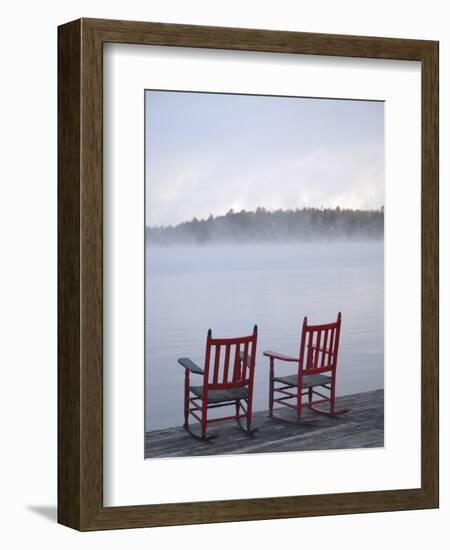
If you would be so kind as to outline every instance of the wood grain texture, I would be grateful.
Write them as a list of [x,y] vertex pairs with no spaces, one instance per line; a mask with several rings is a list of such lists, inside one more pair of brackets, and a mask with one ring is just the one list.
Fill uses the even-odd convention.
[[81,247],[80,230],[80,212],[81,150],[79,145],[81,127],[80,123],[81,103],[80,91],[81,77],[81,21],[59,28],[58,37],[58,522],[80,528],[80,511],[82,507],[79,476],[80,472],[81,450],[79,437],[81,418],[80,387],[80,251]]
[[422,359],[421,378],[422,388],[421,431],[422,447],[421,452],[422,486],[433,505],[438,506],[439,496],[439,184],[439,45],[435,41],[428,49],[422,61],[422,195],[421,199],[422,245]]
[[[216,434],[216,438],[206,442],[191,437],[182,426],[146,432],[145,458],[152,458],[202,456],[236,454],[287,452],[335,449],[352,449],[384,446],[384,390],[380,389],[372,391],[337,397],[337,408],[350,408],[349,412],[340,416],[332,417],[317,414],[307,409],[302,412],[303,421],[297,422],[295,418],[295,411],[286,407],[276,408],[276,415],[286,421],[269,418],[269,411],[258,411],[253,413],[251,425],[259,430],[251,437],[238,428],[236,421],[222,422],[208,428],[208,434]],[[279,469],[273,473],[283,479],[288,480]],[[199,431],[194,421],[192,429]]]
[[[58,495],[58,522],[80,530],[88,530],[250,520],[427,508],[438,506],[438,44],[432,41],[333,35],[89,19],[83,19],[60,26],[58,36],[58,232]],[[413,60],[422,62],[422,482],[421,489],[369,492],[122,507],[103,508],[102,351],[103,290],[102,227],[102,47],[105,42],[141,44],[386,59]]]

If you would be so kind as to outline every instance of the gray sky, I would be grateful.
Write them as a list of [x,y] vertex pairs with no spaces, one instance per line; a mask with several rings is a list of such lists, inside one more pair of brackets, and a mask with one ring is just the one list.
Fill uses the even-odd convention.
[[318,207],[378,208],[384,204],[384,103],[380,102],[215,94],[146,91],[146,225],[173,225],[183,221],[226,213],[230,208],[252,210],[260,206],[270,209],[288,209],[307,206]]

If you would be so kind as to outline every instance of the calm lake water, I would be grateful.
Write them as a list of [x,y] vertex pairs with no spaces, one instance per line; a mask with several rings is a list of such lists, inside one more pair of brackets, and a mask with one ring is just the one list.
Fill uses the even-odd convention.
[[[269,349],[295,355],[299,352],[301,323],[306,314],[311,323],[331,322],[336,319],[338,311],[342,311],[342,328],[336,392],[341,395],[384,388],[384,258],[382,241],[361,242],[326,242],[308,243],[163,247],[146,245],[146,431],[181,425],[183,421],[184,370],[177,362],[177,357],[188,356],[202,368],[207,330],[211,328],[215,337],[227,337],[250,334],[254,324],[259,324],[254,396],[254,411],[268,409],[268,359],[262,356],[263,350]],[[279,372],[291,375],[295,370],[292,365],[280,363]],[[201,385],[202,377],[191,375],[191,383]]]

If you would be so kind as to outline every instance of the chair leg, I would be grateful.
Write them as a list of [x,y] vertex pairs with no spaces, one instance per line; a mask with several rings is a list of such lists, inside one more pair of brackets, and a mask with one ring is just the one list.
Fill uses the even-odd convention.
[[343,414],[350,411],[350,409],[349,408],[345,408],[338,410],[336,410],[335,405],[335,377],[333,377],[332,382],[331,389],[330,408],[331,416],[337,416],[341,414]]
[[189,410],[189,371],[190,370],[186,369],[185,374],[184,396],[184,422],[183,426],[187,426],[188,424]]
[[200,440],[204,441],[208,441],[214,438],[214,435],[206,435],[206,411],[207,407],[203,407],[202,403],[202,421],[200,424],[200,431],[201,435],[195,432],[190,428],[189,421],[189,374],[186,368],[185,384],[184,393],[184,421],[183,428],[193,437]]
[[252,392],[251,392],[248,398],[247,403],[247,429],[248,433],[253,434],[259,431],[258,428],[252,428]]
[[272,417],[273,415],[273,410],[274,388],[274,361],[273,357],[270,357],[270,370],[269,391],[269,416]]
[[251,425],[252,420],[251,409],[251,402],[247,401],[247,410],[246,423],[246,427],[243,426],[240,417],[239,419],[240,409],[240,401],[236,401],[236,420],[239,427],[244,432],[249,435],[253,435],[254,433],[258,432],[258,428],[252,428]]
[[[338,416],[345,413],[350,412],[350,408],[345,408],[336,410],[335,405],[335,385],[333,380],[330,390],[330,410],[326,411],[309,404],[309,408],[316,413],[324,415],[333,417]],[[312,392],[312,389],[308,390]]]
[[330,398],[330,411],[332,414],[335,410],[335,381],[333,377],[331,385]]
[[310,407],[309,403],[303,406],[302,399],[301,390],[296,390],[298,391],[297,400],[296,411],[296,415],[292,418],[288,417],[284,417],[274,414],[269,414],[269,416],[275,420],[280,421],[285,423],[301,425],[305,427],[317,425],[317,419],[306,418],[306,420],[302,415],[304,406],[306,407]]
[[201,429],[202,438],[205,439],[206,435],[207,419],[207,403],[202,402]]
[[[197,433],[191,429],[189,422],[189,408],[187,409],[187,417],[183,426],[186,431],[194,438],[206,442],[208,442],[216,437],[213,433],[211,436],[206,434],[207,420],[206,412],[208,407],[204,407],[202,403],[202,420],[200,423],[200,433]],[[187,405],[189,407],[189,402],[188,400]]]
[[251,404],[247,403],[248,408],[246,421],[247,423],[247,430],[250,432],[252,428],[251,426],[252,422]]
[[301,386],[298,386],[297,401],[297,419],[300,420],[302,415],[302,390]]

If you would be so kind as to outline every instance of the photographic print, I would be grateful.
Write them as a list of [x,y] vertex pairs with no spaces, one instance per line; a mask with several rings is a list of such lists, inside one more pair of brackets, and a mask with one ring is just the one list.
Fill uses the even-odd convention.
[[310,451],[384,447],[384,228],[385,180],[384,101],[145,90],[145,455],[147,459],[212,455]]

